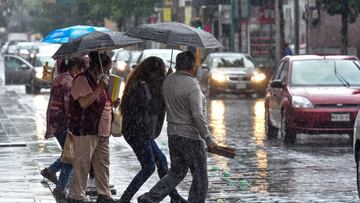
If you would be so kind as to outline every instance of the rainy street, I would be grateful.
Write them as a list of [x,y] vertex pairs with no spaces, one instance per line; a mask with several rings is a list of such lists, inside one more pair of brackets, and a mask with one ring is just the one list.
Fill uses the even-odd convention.
[[[264,130],[264,103],[262,99],[227,96],[221,96],[208,101],[208,117],[212,133],[219,144],[237,147],[237,155],[233,160],[215,155],[209,154],[208,163],[209,183],[208,202],[357,202],[355,165],[350,142],[347,135],[323,135],[319,136],[299,135],[294,147],[284,146],[281,141],[276,139],[270,140],[265,137]],[[40,170],[52,162],[62,152],[54,139],[44,140],[43,136],[45,128],[45,113],[49,96],[48,90],[43,91],[38,95],[26,95],[23,86],[8,86],[1,91],[0,107],[2,131],[6,133],[9,140],[2,139],[2,142],[26,143],[26,150],[19,147],[14,147],[17,159],[22,170],[15,173],[8,172],[10,179],[19,177],[17,173],[24,173],[25,180],[12,181],[13,199],[19,199],[23,202],[34,202],[27,195],[31,196],[40,202],[52,202],[50,188],[55,186],[41,183]],[[111,157],[110,182],[115,185],[117,192],[115,198],[119,198],[125,188],[140,167],[132,150],[122,138],[111,138],[110,147]],[[155,173],[136,195],[137,196],[149,190],[158,180],[157,174]],[[181,194],[186,196],[190,185],[191,177],[190,172],[184,182],[180,184],[178,188]],[[166,134],[163,126],[163,132],[157,141],[161,148],[168,155]],[[14,163],[10,164],[6,158],[5,147],[2,147],[2,166],[16,167]],[[1,186],[0,192],[9,191]],[[20,187],[23,193],[15,193]],[[9,178],[1,177],[2,183]],[[9,200],[9,195],[5,198],[0,200]],[[25,192],[28,186],[29,195]]]

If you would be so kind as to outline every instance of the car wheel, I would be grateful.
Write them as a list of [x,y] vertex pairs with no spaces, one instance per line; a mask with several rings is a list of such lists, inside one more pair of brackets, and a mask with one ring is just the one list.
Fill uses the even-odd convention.
[[38,94],[40,92],[41,88],[36,86],[35,83],[36,82],[32,79],[31,78],[30,84],[25,86],[25,90],[27,94]]
[[267,137],[270,138],[276,138],[278,134],[278,129],[271,124],[268,113],[269,112],[265,111],[265,132]]
[[280,128],[281,137],[284,143],[287,144],[291,144],[291,145],[295,143],[296,139],[296,133],[290,130],[287,125],[286,118],[286,114],[284,111],[281,115],[281,130]]

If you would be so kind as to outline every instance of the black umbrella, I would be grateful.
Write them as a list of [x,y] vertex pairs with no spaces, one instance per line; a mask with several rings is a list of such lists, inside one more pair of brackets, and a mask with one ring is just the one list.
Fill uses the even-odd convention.
[[126,34],[130,36],[162,43],[173,45],[184,45],[202,48],[209,49],[222,47],[219,41],[210,33],[196,28],[182,23],[176,22],[164,22],[166,23],[143,24],[133,28],[128,32]]
[[138,44],[143,42],[142,40],[128,36],[123,33],[117,32],[107,32],[95,31],[73,40],[67,43],[61,45],[61,46],[53,56],[54,59],[70,57],[83,55],[87,54],[92,51],[97,51],[110,50]]
[[[182,23],[176,22],[164,22],[166,23],[143,24],[133,28],[128,32],[126,34],[130,36],[162,43],[170,45],[184,45],[202,48],[209,49],[222,47],[219,41],[210,33],[196,28]],[[171,63],[170,62],[170,67],[169,71],[171,72]],[[171,61],[172,63],[172,54],[171,52]]]

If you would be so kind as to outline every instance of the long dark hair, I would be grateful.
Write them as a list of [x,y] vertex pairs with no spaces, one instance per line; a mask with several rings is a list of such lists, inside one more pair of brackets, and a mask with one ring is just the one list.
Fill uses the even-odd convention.
[[161,96],[162,85],[165,79],[165,65],[162,59],[157,57],[149,57],[139,64],[131,73],[128,77],[126,83],[123,96],[122,95],[121,105],[120,107],[122,112],[125,112],[129,106],[130,99],[133,95],[134,90],[140,87],[141,82],[146,82],[148,85],[151,93],[153,97]]

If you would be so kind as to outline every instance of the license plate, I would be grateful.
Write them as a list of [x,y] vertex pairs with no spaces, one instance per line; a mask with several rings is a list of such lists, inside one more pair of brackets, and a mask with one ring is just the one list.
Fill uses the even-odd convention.
[[336,122],[349,122],[350,120],[350,114],[346,113],[332,113],[331,116],[331,121]]
[[236,84],[236,89],[246,89],[246,84]]

